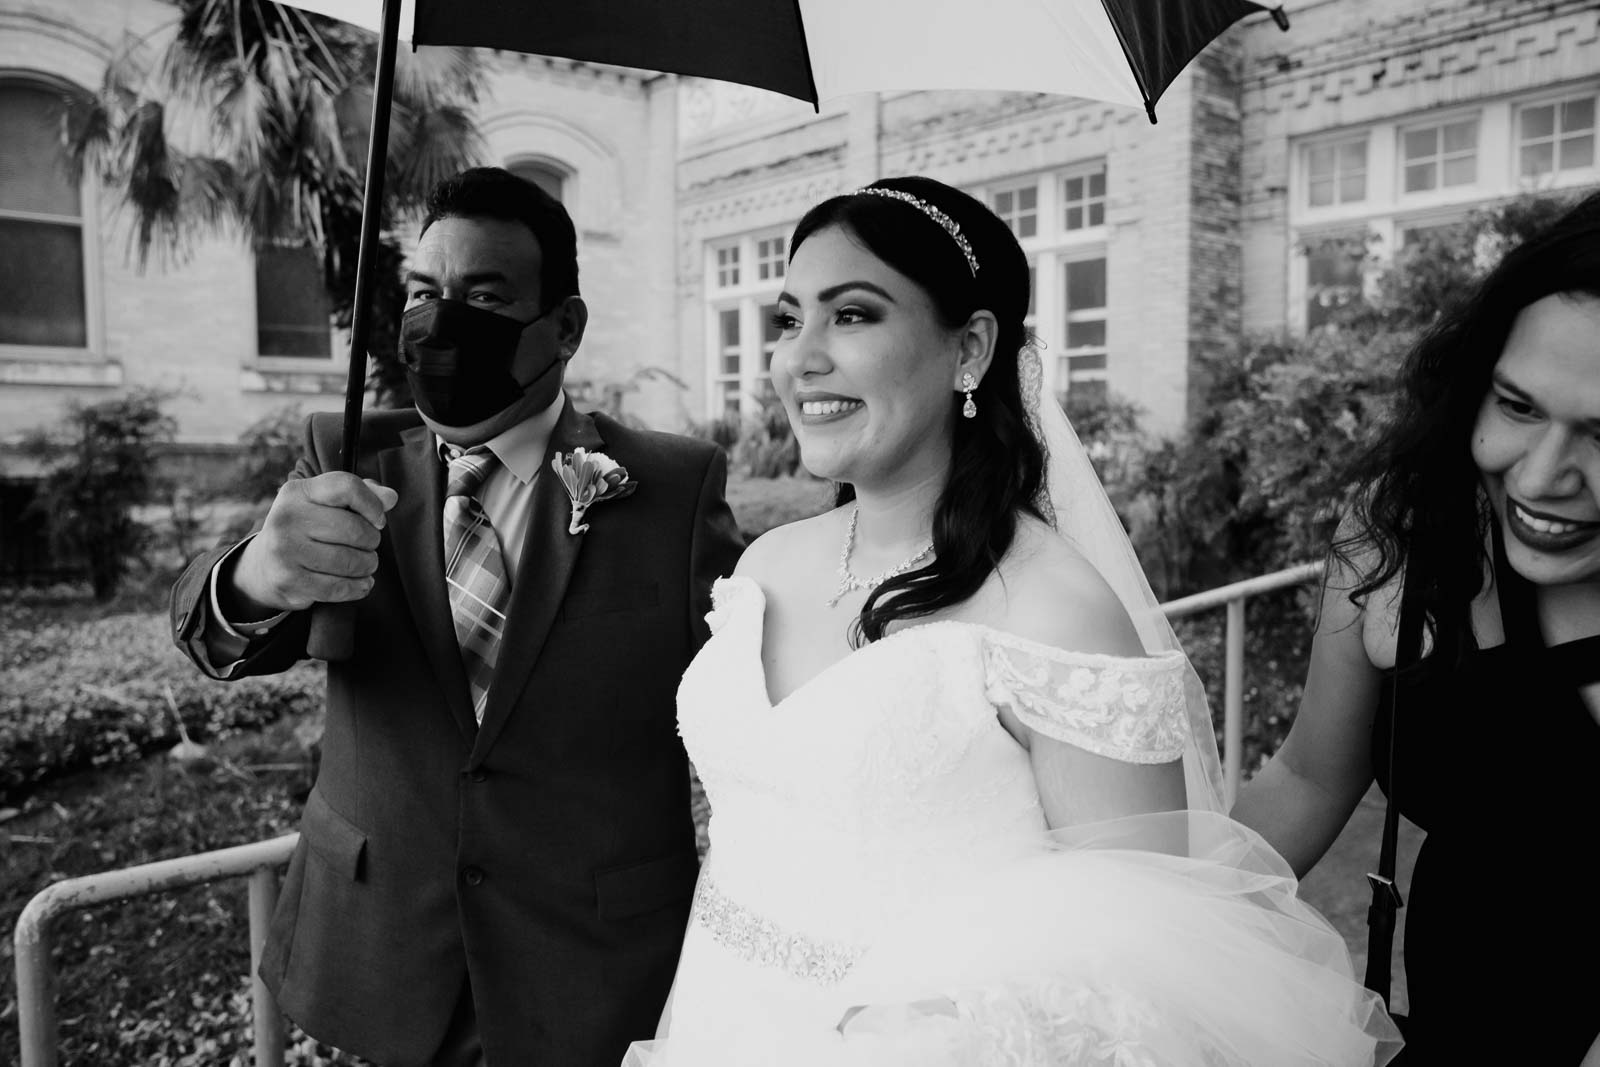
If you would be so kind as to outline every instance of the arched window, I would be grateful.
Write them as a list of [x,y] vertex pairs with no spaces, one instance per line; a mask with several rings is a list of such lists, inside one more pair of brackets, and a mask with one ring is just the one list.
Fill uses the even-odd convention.
[[548,163],[535,160],[525,160],[509,163],[506,169],[520,177],[538,186],[558,201],[563,201],[567,177],[566,172]]
[[69,180],[59,137],[63,93],[39,83],[0,81],[0,249],[0,294],[0,345],[87,349],[88,327],[85,269],[85,233],[83,200],[79,186]]

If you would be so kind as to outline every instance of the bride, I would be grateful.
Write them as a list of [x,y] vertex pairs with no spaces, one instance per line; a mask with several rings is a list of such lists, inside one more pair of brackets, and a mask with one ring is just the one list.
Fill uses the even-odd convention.
[[1079,444],[1055,403],[1040,398],[1041,370],[1024,334],[1031,282],[1025,257],[1006,225],[975,199],[929,178],[896,178],[823,202],[794,231],[771,372],[809,471],[840,483],[838,508],[762,536],[714,591],[713,636],[685,675],[679,693],[679,728],[712,802],[711,838],[674,987],[656,1040],[631,1047],[629,1065],[863,1064],[1058,1065],[1374,1064],[1393,1056],[1399,1037],[1377,1000],[1357,985],[1340,935],[1296,897],[1293,875],[1259,837],[1223,816],[1213,728],[1200,685],[1165,621]]

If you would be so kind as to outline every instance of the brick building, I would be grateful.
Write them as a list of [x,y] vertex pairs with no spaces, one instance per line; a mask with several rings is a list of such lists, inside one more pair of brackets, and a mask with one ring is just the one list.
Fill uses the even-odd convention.
[[1032,328],[1044,343],[1047,382],[1058,392],[1108,389],[1141,405],[1150,430],[1173,433],[1192,410],[1196,357],[1232,346],[1242,329],[1299,331],[1316,324],[1328,303],[1361,288],[1347,263],[1306,254],[1316,238],[1370,232],[1381,255],[1423,228],[1462,219],[1472,209],[1529,190],[1574,190],[1600,182],[1595,143],[1600,71],[1600,5],[1590,0],[1290,0],[1288,34],[1263,17],[1242,24],[1206,51],[1162,97],[1154,127],[1137,111],[1031,94],[905,93],[849,100],[821,113],[740,87],[699,85],[685,88],[678,175],[682,351],[702,353],[706,411],[749,410],[759,401],[773,337],[764,313],[780,289],[784,235],[812,202],[884,175],[924,172],[984,198],[1011,223],[1034,266]]

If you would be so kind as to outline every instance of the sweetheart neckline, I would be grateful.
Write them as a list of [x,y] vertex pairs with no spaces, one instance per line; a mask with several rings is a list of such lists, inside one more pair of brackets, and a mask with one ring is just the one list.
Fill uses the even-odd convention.
[[975,631],[996,637],[1003,644],[1026,651],[1040,652],[1057,656],[1070,655],[1092,661],[1127,663],[1142,660],[1158,662],[1185,657],[1180,650],[1167,650],[1138,657],[1128,657],[1096,652],[1068,651],[984,624],[954,619],[939,619],[900,628],[829,663],[777,701],[773,701],[762,650],[765,634],[766,592],[755,579],[741,575],[716,579],[712,590],[724,585],[747,589],[759,598],[755,634],[757,676],[763,701],[769,712],[775,712],[833,670],[873,649],[885,646],[899,638],[919,631],[954,628]]

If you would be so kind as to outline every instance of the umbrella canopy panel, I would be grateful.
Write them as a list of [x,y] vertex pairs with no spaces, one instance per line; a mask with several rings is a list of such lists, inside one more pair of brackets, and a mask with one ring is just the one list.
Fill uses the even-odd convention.
[[416,0],[413,39],[417,44],[476,45],[716,79],[751,85],[816,103],[856,92],[943,89],[1035,91],[1141,106],[1151,113],[1162,92],[1201,49],[1236,20],[1268,9],[1250,0],[924,0],[607,0],[591,3],[538,0]]

